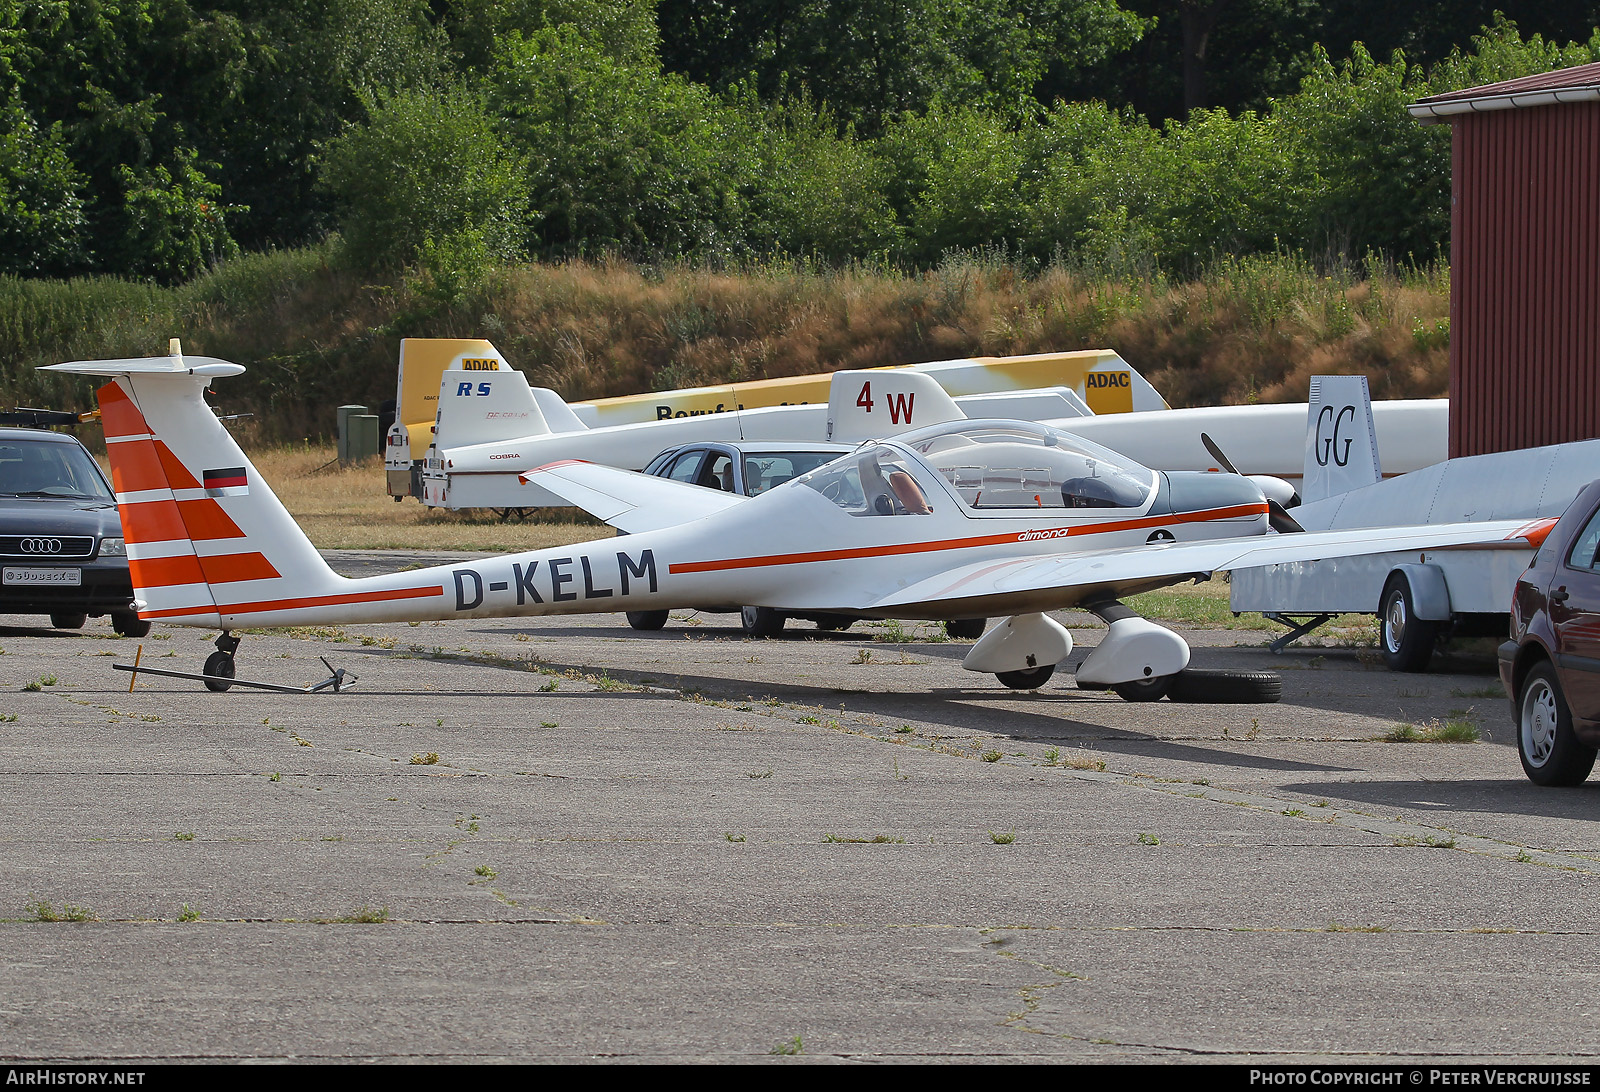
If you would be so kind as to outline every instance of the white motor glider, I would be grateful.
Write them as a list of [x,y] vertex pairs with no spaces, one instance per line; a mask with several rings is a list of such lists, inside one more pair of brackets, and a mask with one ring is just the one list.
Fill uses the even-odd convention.
[[1076,671],[1079,686],[1115,690],[1130,700],[1159,698],[1188,663],[1189,649],[1179,636],[1136,615],[1116,599],[1224,569],[1289,560],[1525,538],[1535,531],[1517,522],[1270,535],[1269,520],[1288,526],[1252,482],[1233,474],[1159,473],[1072,435],[1034,423],[956,420],[865,443],[848,455],[751,499],[587,463],[556,463],[529,472],[529,479],[590,510],[692,505],[699,518],[635,535],[359,579],[333,573],[202,398],[212,378],[240,373],[239,364],[175,354],[166,358],[72,362],[51,369],[113,377],[98,393],[140,617],[223,631],[203,674],[208,687],[227,688],[241,628],[672,609],[761,609],[920,619],[1005,618],[971,647],[962,665],[1019,689],[1040,686],[1073,648],[1070,633],[1046,611],[1083,606],[1110,623],[1101,640]]

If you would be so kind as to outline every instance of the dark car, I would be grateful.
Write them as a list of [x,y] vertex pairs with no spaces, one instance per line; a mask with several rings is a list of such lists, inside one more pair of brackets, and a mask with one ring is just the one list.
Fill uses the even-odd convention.
[[1539,546],[1532,562],[1517,582],[1512,600],[1510,640],[1499,647],[1499,671],[1511,702],[1523,769],[1531,780],[1542,785],[1576,785],[1588,778],[1600,746],[1600,555],[1600,484],[1599,480],[1585,487]]
[[126,549],[112,488],[87,450],[71,435],[33,429],[0,428],[0,614],[47,614],[56,628],[80,629],[89,616],[110,615],[115,631],[126,636],[144,636],[150,624],[140,620],[132,605],[133,593]]

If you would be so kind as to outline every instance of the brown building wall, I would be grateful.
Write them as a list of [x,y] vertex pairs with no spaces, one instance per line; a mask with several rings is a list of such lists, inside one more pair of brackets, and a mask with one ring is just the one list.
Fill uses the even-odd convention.
[[1461,456],[1600,437],[1600,102],[1491,111],[1452,118],[1453,157],[1450,456]]

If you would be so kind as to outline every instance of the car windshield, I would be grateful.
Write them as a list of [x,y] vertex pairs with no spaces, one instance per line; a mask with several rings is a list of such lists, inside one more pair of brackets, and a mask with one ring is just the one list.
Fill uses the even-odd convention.
[[744,478],[747,495],[756,496],[839,458],[840,452],[778,452],[780,453],[747,454],[744,459]]
[[952,484],[964,504],[975,510],[1058,508],[1137,508],[1143,506],[1155,486],[1154,472],[1104,447],[1050,426],[970,422],[937,426],[898,438],[923,456]]
[[76,443],[18,440],[0,441],[0,495],[106,500],[112,499],[103,479],[88,453]]

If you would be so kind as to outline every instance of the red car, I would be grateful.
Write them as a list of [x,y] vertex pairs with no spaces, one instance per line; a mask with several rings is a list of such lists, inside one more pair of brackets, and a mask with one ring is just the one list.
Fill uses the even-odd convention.
[[1538,547],[1533,561],[1516,583],[1511,612],[1511,639],[1499,647],[1499,674],[1512,700],[1512,719],[1517,728],[1520,758],[1527,776],[1538,785],[1576,785],[1588,778],[1600,746],[1600,555],[1600,484],[1599,480],[1585,487]]

